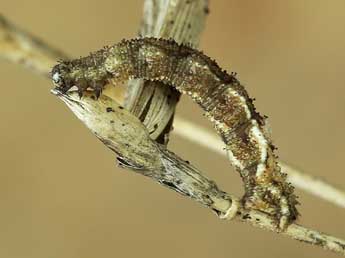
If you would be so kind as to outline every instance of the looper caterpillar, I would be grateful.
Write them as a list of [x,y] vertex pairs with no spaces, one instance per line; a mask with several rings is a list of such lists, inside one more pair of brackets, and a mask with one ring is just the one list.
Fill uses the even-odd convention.
[[140,38],[131,40],[124,40],[117,44],[104,48],[85,57],[69,61],[64,61],[54,67],[52,71],[52,79],[58,89],[62,92],[68,91],[71,87],[77,86],[80,97],[89,87],[95,91],[96,96],[100,95],[105,85],[110,82],[116,84],[134,78],[141,78],[147,80],[159,81],[172,86],[182,93],[191,96],[194,101],[200,105],[214,125],[226,145],[230,161],[242,177],[245,187],[245,194],[242,200],[245,207],[262,211],[275,217],[280,228],[284,229],[287,225],[296,219],[298,215],[296,208],[297,198],[293,193],[293,188],[286,180],[286,175],[282,173],[277,163],[273,145],[265,130],[265,119],[256,111],[252,100],[245,89],[236,78],[234,74],[229,74],[224,71],[212,60],[201,52],[170,40],[150,38]]

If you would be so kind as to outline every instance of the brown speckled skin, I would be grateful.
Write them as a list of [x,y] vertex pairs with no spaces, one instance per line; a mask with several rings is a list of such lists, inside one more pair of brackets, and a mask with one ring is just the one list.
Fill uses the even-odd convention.
[[[77,86],[80,96],[88,87],[94,90],[98,97],[106,83],[110,81],[115,84],[133,78],[142,78],[147,80],[160,81],[166,84],[171,85],[181,92],[188,95],[205,110],[207,116],[214,124],[216,129],[221,136],[232,156],[231,161],[240,174],[245,184],[245,195],[242,200],[246,207],[259,210],[276,217],[279,227],[283,229],[297,218],[298,213],[295,207],[297,203],[292,187],[286,180],[286,175],[281,172],[274,154],[274,147],[265,132],[265,119],[256,112],[252,101],[244,88],[234,76],[222,71],[216,63],[204,54],[187,46],[179,45],[173,41],[153,38],[142,38],[130,40],[124,40],[117,44],[100,50],[86,57],[69,61],[62,62],[53,68],[52,75],[57,74],[54,81],[60,91],[65,92],[73,86]],[[262,144],[253,135],[253,127],[256,127],[257,131],[265,139]],[[262,147],[267,154],[263,162],[261,157]],[[259,164],[265,168],[262,173],[257,173]]]

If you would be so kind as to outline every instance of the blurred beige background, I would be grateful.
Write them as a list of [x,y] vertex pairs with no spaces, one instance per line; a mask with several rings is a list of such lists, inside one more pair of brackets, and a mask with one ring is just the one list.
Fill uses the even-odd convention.
[[[49,93],[52,83],[19,66],[0,61],[1,100],[0,105],[0,146],[0,257],[16,258],[43,257],[85,258],[92,257],[199,257],[215,257],[219,258],[242,257],[338,257],[332,254],[272,233],[263,231],[240,223],[220,221],[208,210],[194,202],[156,184],[144,177],[116,168],[114,155],[87,130],[62,103]],[[345,139],[345,76],[345,1],[341,0],[262,0],[258,1],[240,0],[215,0],[210,2],[210,13],[202,39],[201,48],[225,69],[238,72],[240,78],[256,101],[259,110],[270,117],[274,137],[281,158],[317,176],[327,177],[329,181],[345,189],[344,155]],[[43,1],[1,0],[0,12],[21,27],[33,32],[52,44],[75,56],[84,55],[105,45],[136,36],[142,10],[142,1],[78,0]],[[242,194],[240,178],[230,167],[226,159],[177,136],[171,136],[170,148],[216,180],[223,189],[238,194]],[[299,191],[302,224],[345,238],[344,210]],[[178,106],[178,115],[210,128],[210,124],[204,120],[199,109],[185,96]]]

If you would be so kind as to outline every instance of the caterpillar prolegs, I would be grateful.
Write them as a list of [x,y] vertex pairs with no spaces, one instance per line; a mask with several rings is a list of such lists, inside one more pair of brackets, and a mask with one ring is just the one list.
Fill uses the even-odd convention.
[[245,207],[262,211],[276,218],[278,226],[283,229],[298,217],[298,213],[295,206],[298,202],[293,192],[293,188],[286,180],[286,175],[282,173],[277,163],[273,145],[265,130],[265,119],[256,111],[252,100],[245,89],[236,78],[234,74],[229,74],[224,71],[212,60],[201,52],[184,45],[178,45],[175,41],[152,38],[138,38],[140,39],[124,40],[117,44],[104,48],[85,57],[69,61],[64,61],[55,66],[52,71],[52,79],[58,89],[63,92],[68,91],[71,87],[76,86],[80,95],[89,88],[94,89],[97,98],[106,84],[110,82],[114,84],[134,78],[141,78],[146,80],[159,81],[172,86],[182,93],[190,96],[206,113],[225,143],[229,158],[232,164],[240,174],[244,182],[245,188],[245,194],[242,200]]

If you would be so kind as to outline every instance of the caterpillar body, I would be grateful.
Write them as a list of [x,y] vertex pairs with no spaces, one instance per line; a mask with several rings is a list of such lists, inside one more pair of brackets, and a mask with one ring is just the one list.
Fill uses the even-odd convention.
[[296,197],[293,192],[293,188],[286,180],[286,175],[282,173],[277,163],[273,145],[265,129],[265,119],[256,111],[252,100],[245,89],[233,74],[229,74],[221,69],[215,62],[201,52],[184,45],[180,45],[172,40],[168,40],[152,38],[140,38],[129,40],[124,40],[117,44],[104,48],[85,57],[73,60],[61,62],[53,68],[52,73],[53,82],[60,91],[67,92],[71,87],[76,86],[80,95],[89,88],[95,91],[96,96],[100,95],[104,86],[110,82],[115,84],[134,78],[141,78],[146,80],[159,81],[172,86],[182,93],[188,95],[201,106],[226,145],[228,156],[232,164],[240,174],[245,186],[245,194],[242,199],[244,207],[264,212],[276,218],[279,228],[283,229],[297,218],[298,214],[296,207],[297,203]]

